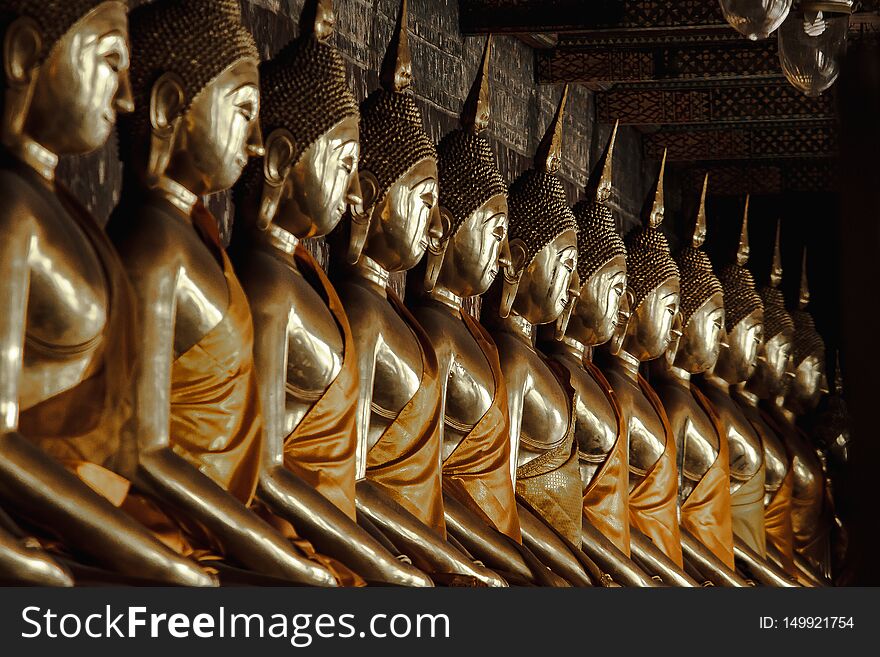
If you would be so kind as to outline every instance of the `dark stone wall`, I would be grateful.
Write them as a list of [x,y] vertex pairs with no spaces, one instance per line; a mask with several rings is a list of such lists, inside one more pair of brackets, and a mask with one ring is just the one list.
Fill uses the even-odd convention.
[[[413,59],[415,96],[422,111],[426,130],[436,142],[457,124],[457,118],[481,58],[484,38],[462,36],[458,29],[458,0],[409,0],[410,43]],[[488,132],[502,172],[509,182],[530,165],[531,157],[553,115],[562,91],[561,87],[535,84],[535,59],[530,47],[511,37],[495,37],[491,65],[492,118]],[[349,66],[350,86],[360,100],[378,85],[378,69],[392,32],[399,5],[399,0],[336,0],[337,26],[336,41]],[[562,176],[572,205],[580,198],[592,163],[608,139],[609,127],[596,128],[593,93],[574,85],[570,90],[566,114]],[[115,138],[99,153],[64,161],[59,175],[100,219],[106,219],[118,200],[121,174]],[[263,56],[271,57],[297,33],[296,26],[304,0],[242,0],[243,20],[253,33]],[[616,161],[616,192],[614,200],[620,226],[628,230],[638,215],[647,186],[643,168],[640,134],[631,129],[621,130]],[[227,235],[232,210],[227,193],[208,200],[211,208],[219,215]],[[133,7],[146,0],[132,0]]]

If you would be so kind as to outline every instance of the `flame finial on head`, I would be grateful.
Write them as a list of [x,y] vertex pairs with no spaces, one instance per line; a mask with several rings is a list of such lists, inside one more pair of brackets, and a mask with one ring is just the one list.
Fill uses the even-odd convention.
[[775,242],[772,263],[770,273],[770,286],[774,288],[778,287],[782,281],[783,271],[781,255],[781,221],[777,219]]
[[800,287],[798,301],[799,309],[804,310],[810,302],[810,294],[807,271],[807,253],[805,248],[804,250],[802,260],[802,265]]
[[751,196],[747,195],[745,205],[740,236],[738,246],[736,253],[736,263],[742,267],[748,263],[750,252],[748,230],[749,209],[750,197]]
[[694,248],[699,248],[704,244],[707,232],[706,200],[709,178],[708,172],[705,177],[698,209],[693,233],[691,243]]
[[667,157],[667,149],[664,149],[660,170],[658,176],[653,202],[648,218],[648,225],[653,228],[659,227],[663,222],[665,215],[665,202],[664,185],[665,169]]
[[335,30],[336,17],[332,0],[306,0],[300,19],[301,34],[311,34],[320,42],[325,43],[331,39]]
[[555,174],[560,169],[563,140],[563,132],[564,114],[568,93],[568,85],[565,85],[562,96],[553,119],[547,129],[544,136],[537,149],[534,160],[534,165],[537,170]]
[[490,117],[489,65],[491,54],[492,34],[487,37],[481,64],[476,77],[463,107],[460,119],[461,126],[474,134],[479,134],[488,128]]
[[613,154],[620,121],[616,121],[606,147],[592,171],[585,189],[587,199],[602,204],[610,199],[613,189]]
[[402,0],[393,37],[386,51],[380,70],[380,81],[383,89],[393,92],[401,93],[409,89],[412,83],[412,63],[408,37],[408,21],[407,0]]

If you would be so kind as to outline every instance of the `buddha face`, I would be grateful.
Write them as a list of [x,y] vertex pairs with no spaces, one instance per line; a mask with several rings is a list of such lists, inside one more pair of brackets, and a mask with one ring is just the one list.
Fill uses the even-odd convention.
[[754,372],[756,367],[758,352],[763,340],[763,309],[757,309],[740,321],[727,335],[726,347],[722,349],[716,366],[715,372],[731,385],[748,380]]
[[794,367],[794,375],[788,395],[789,399],[803,412],[809,411],[817,406],[821,393],[821,383],[824,371],[824,362],[815,355],[809,355]]
[[260,100],[257,63],[249,59],[242,59],[230,66],[214,79],[196,96],[187,112],[183,115],[166,174],[194,193],[204,195],[228,189],[239,179],[249,157],[263,155],[262,137],[258,121]]
[[789,329],[773,336],[770,340],[765,341],[759,349],[756,367],[754,373],[749,381],[749,386],[761,399],[768,399],[780,395],[784,395],[789,387],[791,379],[788,375],[791,365],[791,358],[793,334]]
[[674,361],[674,365],[692,373],[704,372],[714,367],[719,357],[724,320],[723,294],[716,293],[696,310],[691,316],[687,324],[683,329]]
[[[427,250],[429,230],[442,233],[442,225],[438,206],[438,177],[436,160],[426,158],[418,162],[396,181],[380,201],[372,208],[369,232],[363,253],[378,263],[389,272],[406,271],[416,265]],[[364,186],[369,187],[362,178]]]
[[507,198],[500,194],[492,197],[467,218],[448,242],[437,284],[446,288],[461,297],[470,297],[483,294],[491,285],[499,272],[501,251],[508,229]]
[[128,112],[134,110],[128,73],[129,63],[128,30],[126,6],[120,2],[110,1],[100,5],[79,21],[52,47],[48,57],[40,67],[34,86],[32,98],[24,129],[34,140],[56,154],[81,154],[95,150],[106,142],[116,122],[117,111]]
[[[571,230],[566,230],[545,246],[525,269],[521,277],[516,297],[513,303],[513,311],[525,318],[530,323],[536,325],[549,323],[557,320],[565,309],[569,299],[569,287],[577,262],[576,233]],[[510,244],[515,258],[524,253],[520,239]],[[519,268],[523,263],[514,262],[514,267]]]
[[359,129],[357,116],[348,116],[324,134],[306,150],[287,175],[274,221],[284,229],[302,238],[326,235],[338,224],[350,204],[357,204],[360,200],[357,170],[359,151]]
[[585,345],[592,346],[603,344],[610,340],[618,323],[618,315],[622,299],[626,290],[626,262],[624,256],[616,256],[591,275],[581,287],[568,328],[567,334]]
[[624,342],[623,349],[641,361],[651,360],[664,354],[674,339],[673,329],[679,309],[680,297],[679,279],[676,277],[668,279],[649,293],[631,315],[626,336]]

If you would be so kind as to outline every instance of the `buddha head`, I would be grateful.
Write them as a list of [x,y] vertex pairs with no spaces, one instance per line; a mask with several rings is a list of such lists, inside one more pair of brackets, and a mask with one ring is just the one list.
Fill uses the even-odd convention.
[[470,297],[483,294],[493,283],[502,266],[509,264],[505,256],[508,225],[507,187],[498,169],[494,153],[483,134],[489,123],[489,63],[492,37],[487,41],[481,66],[461,115],[461,128],[448,133],[438,144],[438,163],[440,192],[439,203],[444,233],[445,253],[440,266],[428,266],[424,286],[430,290],[435,284],[460,297]]
[[679,316],[680,294],[679,270],[670,252],[668,241],[660,228],[664,217],[665,205],[663,181],[666,157],[664,153],[653,199],[646,207],[645,224],[629,232],[624,241],[627,252],[628,287],[631,297],[630,317],[622,348],[626,352],[641,361],[651,360],[664,354],[676,338],[676,321]]
[[359,178],[363,201],[360,208],[354,209],[360,223],[353,225],[349,254],[361,252],[388,272],[406,271],[418,263],[430,247],[433,257],[442,259],[442,239],[444,232],[438,207],[438,178],[436,149],[423,127],[420,112],[411,93],[412,69],[408,40],[406,0],[403,0],[394,36],[384,58],[380,74],[381,87],[369,95],[362,103],[360,124],[361,154]]
[[786,309],[784,295],[778,288],[782,278],[780,242],[780,224],[777,223],[776,239],[769,283],[758,290],[764,306],[764,340],[759,349],[756,369],[748,383],[749,390],[762,399],[771,399],[786,393],[791,381],[789,375],[794,334],[794,323]]
[[258,70],[259,57],[253,38],[241,23],[238,3],[234,0],[157,0],[131,12],[131,33],[133,56],[131,72],[136,109],[121,137],[128,162],[151,185],[165,175],[195,194],[204,195],[230,188],[240,176],[250,157],[263,155],[263,147],[259,121],[260,97]]
[[0,5],[0,24],[5,25],[3,47],[6,88],[4,107],[3,138],[8,147],[30,140],[57,155],[71,155],[87,153],[101,147],[111,134],[118,112],[130,112],[133,108],[129,77],[128,0],[1,0]]
[[681,316],[682,334],[677,346],[672,364],[692,374],[704,372],[714,367],[719,357],[725,315],[723,291],[721,284],[714,272],[708,256],[702,249],[706,234],[706,199],[708,174],[705,179],[691,243],[680,250],[676,257],[680,273],[681,293]]
[[797,310],[792,311],[791,315],[794,325],[794,335],[792,357],[793,378],[785,402],[797,413],[801,414],[814,410],[821,396],[824,380],[825,358],[825,343],[816,329],[813,317],[806,309],[810,299],[806,269],[806,253],[804,253],[802,269],[801,284]]
[[756,290],[752,274],[745,267],[749,257],[748,234],[748,212],[749,200],[747,196],[736,260],[722,269],[719,276],[723,289],[726,315],[725,320],[726,341],[722,349],[714,372],[731,385],[748,380],[755,370],[759,348],[763,340],[764,309],[762,301]]
[[564,189],[557,175],[561,162],[561,153],[564,111],[568,90],[566,86],[554,117],[537,151],[533,167],[524,172],[511,186],[509,198],[510,214],[510,230],[509,239],[511,258],[510,272],[505,275],[505,288],[512,281],[516,282],[503,294],[501,316],[508,301],[512,311],[534,326],[557,321],[566,309],[570,299],[570,283],[577,264],[577,222],[568,204]]
[[613,152],[618,128],[616,123],[606,149],[593,172],[587,187],[587,199],[576,204],[573,209],[578,225],[578,249],[577,272],[579,287],[566,334],[584,345],[593,346],[603,344],[611,340],[618,322],[621,303],[626,292],[627,271],[626,264],[626,251],[623,241],[617,232],[613,215],[607,205],[612,193]]
[[265,157],[251,161],[237,188],[240,196],[253,200],[258,207],[257,226],[264,230],[272,223],[301,238],[326,235],[338,224],[348,207],[361,202],[357,171],[360,148],[357,103],[347,84],[345,65],[332,41],[335,19],[331,0],[309,0],[302,15],[300,36],[285,47],[274,58],[260,65],[261,102],[260,119],[265,141]]

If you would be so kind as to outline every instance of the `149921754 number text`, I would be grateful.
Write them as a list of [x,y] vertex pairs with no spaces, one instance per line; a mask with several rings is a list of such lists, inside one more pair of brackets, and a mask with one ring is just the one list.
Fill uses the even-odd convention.
[[837,616],[791,616],[782,618],[781,628],[790,629],[851,629],[855,626],[853,617]]

